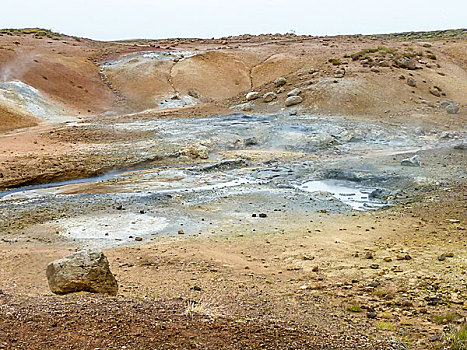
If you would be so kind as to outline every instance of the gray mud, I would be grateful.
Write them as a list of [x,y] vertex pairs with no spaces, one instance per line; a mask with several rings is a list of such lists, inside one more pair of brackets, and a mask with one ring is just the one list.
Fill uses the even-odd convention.
[[[273,230],[285,230],[295,217],[309,217],[311,222],[318,213],[352,214],[358,211],[379,210],[408,198],[415,187],[441,184],[447,175],[436,168],[424,167],[424,154],[438,149],[451,147],[452,139],[440,139],[438,132],[417,133],[414,128],[371,123],[335,117],[231,114],[209,118],[163,119],[105,125],[85,126],[130,131],[154,131],[157,137],[150,141],[151,148],[157,148],[159,152],[176,155],[169,165],[112,174],[91,179],[36,186],[0,193],[0,229],[7,234],[22,233],[17,239],[35,239],[32,232],[43,231],[49,233],[48,242],[68,242],[80,246],[109,246],[132,243],[137,236],[145,240],[161,234],[195,234],[225,231],[248,232],[253,226]],[[416,153],[421,154],[422,167],[402,167],[399,160]],[[459,167],[451,176],[465,176],[465,171]]]

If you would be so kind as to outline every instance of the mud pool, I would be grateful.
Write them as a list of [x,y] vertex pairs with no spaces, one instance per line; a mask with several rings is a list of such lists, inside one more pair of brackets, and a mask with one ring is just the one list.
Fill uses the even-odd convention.
[[428,131],[421,133],[413,129],[333,117],[234,114],[207,118],[175,119],[160,119],[114,124],[101,124],[77,123],[75,127],[133,131],[154,131],[157,136],[136,150],[151,156],[167,157],[167,163],[153,167],[103,175],[99,177],[21,188],[0,193],[0,223],[3,230],[21,229],[26,233],[39,231],[50,232],[51,240],[59,240],[81,246],[109,246],[134,243],[136,238],[144,240],[163,234],[199,234],[223,231],[248,232],[253,227],[266,230],[284,230],[297,218],[313,218],[320,213],[352,213],[358,210],[377,210],[395,203],[405,190],[417,185],[423,179],[426,183],[439,181],[420,167],[402,167],[395,155],[410,156],[421,150],[440,147],[439,134]]

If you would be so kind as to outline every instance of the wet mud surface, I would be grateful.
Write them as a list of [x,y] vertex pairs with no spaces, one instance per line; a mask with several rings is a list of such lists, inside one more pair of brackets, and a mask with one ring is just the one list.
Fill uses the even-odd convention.
[[[415,190],[425,186],[435,186],[466,175],[461,165],[447,173],[441,169],[447,164],[429,164],[448,151],[463,159],[463,150],[453,150],[453,145],[461,141],[464,134],[460,131],[442,139],[439,132],[377,123],[371,123],[338,117],[233,114],[207,118],[183,119],[160,119],[111,124],[76,123],[75,127],[87,129],[102,129],[111,132],[146,132],[156,135],[140,144],[139,152],[150,158],[153,149],[170,160],[167,165],[160,164],[155,167],[110,173],[97,177],[19,188],[0,193],[0,226],[16,240],[33,239],[35,235],[26,232],[44,232],[46,242],[63,241],[78,246],[106,247],[128,243],[134,244],[158,235],[192,235],[227,230],[241,230],[254,223],[261,227],[279,230],[285,228],[293,217],[326,212],[340,214],[351,214],[357,211],[378,210],[412,198]],[[401,166],[400,161],[415,154],[421,155],[422,167]],[[263,220],[269,216],[275,220]]]

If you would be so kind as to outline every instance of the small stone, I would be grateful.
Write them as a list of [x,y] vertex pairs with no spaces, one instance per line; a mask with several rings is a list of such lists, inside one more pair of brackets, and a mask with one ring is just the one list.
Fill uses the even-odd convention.
[[377,73],[381,71],[376,67],[376,66],[372,66],[370,69],[371,71]]
[[369,286],[375,288],[381,285],[382,284],[378,281],[376,280],[371,282],[370,282]]
[[441,95],[441,93],[438,87],[430,87],[429,92],[433,95],[437,97],[440,97]]
[[260,97],[260,96],[259,92],[249,92],[246,96],[247,101],[251,101],[256,99]]
[[413,157],[405,159],[402,160],[400,164],[403,166],[407,166],[418,167],[422,164],[421,163],[419,159],[418,155],[414,155]]
[[267,216],[267,214],[265,213],[260,213],[258,216],[261,218],[266,218]]
[[290,106],[294,105],[299,104],[303,101],[302,97],[298,96],[291,96],[286,99],[285,104],[287,107]]
[[335,78],[342,78],[344,77],[346,72],[344,68],[339,68],[335,70],[334,75]]
[[445,254],[441,254],[438,256],[438,260],[441,261],[447,260],[446,259],[446,255]]
[[293,96],[297,96],[301,94],[302,90],[298,88],[296,88],[287,93],[287,95],[288,97]]
[[391,262],[392,260],[392,258],[390,257],[385,257],[383,260],[386,262]]
[[202,288],[198,286],[194,286],[189,289],[196,291],[200,291],[198,292],[202,291]]
[[367,313],[367,318],[374,319],[377,317],[377,313],[373,311],[371,311]]
[[407,85],[411,86],[412,87],[416,87],[416,83],[414,79],[411,77],[410,76],[407,80]]
[[263,95],[264,102],[268,103],[269,102],[270,102],[276,99],[277,97],[277,95],[273,92],[269,92]]
[[449,103],[445,108],[448,114],[457,114],[459,111],[459,107],[458,105],[454,103]]
[[284,77],[280,77],[275,80],[274,79],[274,84],[277,88],[278,87],[285,85],[287,82],[285,78]]
[[242,111],[247,111],[245,112],[252,111],[254,108],[254,104],[250,102],[245,103],[236,105],[230,107],[230,109]]
[[394,268],[393,271],[394,272],[402,272],[403,270],[398,266]]
[[379,269],[379,265],[377,264],[371,264],[370,267],[372,269]]
[[134,240],[137,241],[142,241],[143,240],[142,237],[135,237]]
[[184,230],[178,230],[178,234],[185,234]]
[[365,259],[373,259],[373,254],[370,252],[366,252],[365,257]]
[[319,266],[315,265],[317,266],[315,266],[312,268],[312,272],[318,272],[319,270]]
[[454,253],[450,252],[449,252],[445,254],[445,256],[450,258],[454,257]]

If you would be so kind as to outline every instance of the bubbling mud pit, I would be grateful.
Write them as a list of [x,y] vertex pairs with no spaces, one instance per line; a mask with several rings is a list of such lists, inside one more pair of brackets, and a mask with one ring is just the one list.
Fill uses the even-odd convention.
[[[161,119],[115,124],[75,124],[79,127],[132,131],[151,130],[158,136],[150,142],[152,149],[156,148],[171,159],[170,164],[148,169],[138,169],[91,178],[20,188],[0,193],[0,209],[11,222],[30,217],[34,218],[24,225],[25,237],[31,238],[39,232],[45,233],[49,242],[60,241],[71,242],[79,246],[110,246],[138,242],[163,234],[196,234],[219,232],[261,230],[286,230],[295,217],[309,217],[311,222],[318,213],[351,213],[357,210],[376,210],[394,203],[402,196],[407,188],[415,186],[419,181],[437,182],[423,167],[404,167],[392,157],[396,154],[405,153],[410,157],[418,150],[439,146],[438,134],[428,132],[418,136],[410,127],[397,127],[336,117],[232,114],[208,118],[172,119]],[[8,227],[7,223],[1,221],[2,227]]]

